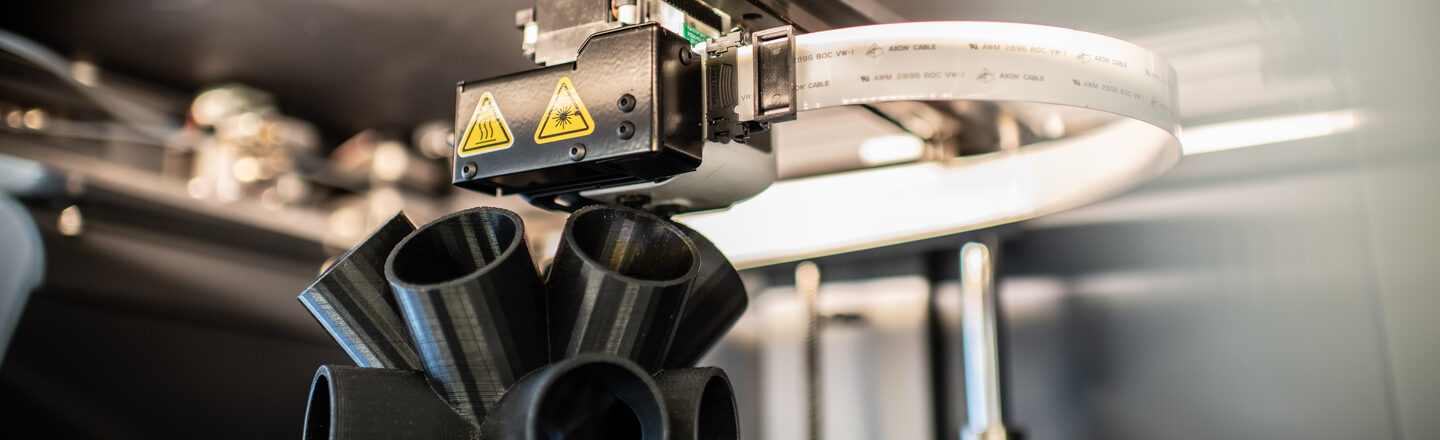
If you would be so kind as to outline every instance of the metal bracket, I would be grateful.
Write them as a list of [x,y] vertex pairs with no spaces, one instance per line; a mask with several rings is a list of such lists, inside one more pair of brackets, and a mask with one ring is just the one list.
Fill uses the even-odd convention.
[[754,48],[755,90],[755,120],[767,122],[781,122],[796,119],[797,108],[796,89],[794,27],[784,26],[756,32],[752,34],[752,44]]
[[705,138],[712,142],[734,142],[746,143],[751,134],[762,132],[768,129],[770,123],[794,120],[798,111],[795,84],[796,80],[794,57],[794,27],[782,26],[746,35],[738,29],[727,35],[709,42],[705,50],[704,84],[706,88],[704,109],[706,113]]

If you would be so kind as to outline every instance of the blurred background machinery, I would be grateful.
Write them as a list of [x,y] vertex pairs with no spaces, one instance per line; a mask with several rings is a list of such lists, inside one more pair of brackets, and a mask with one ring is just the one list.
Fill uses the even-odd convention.
[[[759,0],[744,3],[782,13],[809,30],[898,21],[987,20],[1051,24],[1114,36],[1159,52],[1178,70],[1186,156],[1170,174],[1122,195],[1079,209],[1004,226],[814,259],[807,272],[817,284],[797,283],[797,263],[741,262],[751,308],[702,364],[725,367],[735,387],[744,438],[801,439],[814,430],[825,438],[958,438],[970,421],[963,387],[961,245],[985,242],[993,265],[1006,427],[1037,439],[1220,438],[1440,438],[1440,350],[1434,344],[1439,233],[1440,152],[1433,124],[1440,66],[1428,57],[1440,8],[1423,2],[1295,1],[1154,2]],[[0,230],[0,329],[8,341],[0,368],[4,429],[84,437],[284,437],[298,434],[315,365],[347,363],[346,356],[293,300],[330,260],[402,209],[418,224],[473,205],[501,206],[525,217],[532,254],[548,259],[564,219],[518,199],[454,191],[448,184],[456,80],[492,77],[532,68],[546,48],[527,46],[514,14],[535,2],[136,1],[6,2],[0,11]],[[1079,134],[1094,124],[1054,109],[958,102],[810,112],[772,131],[779,183],[1008,148]],[[836,216],[864,216],[865,206],[845,206],[843,194],[801,193]],[[807,405],[805,383],[818,382],[820,406]],[[809,332],[819,361],[804,360]]]

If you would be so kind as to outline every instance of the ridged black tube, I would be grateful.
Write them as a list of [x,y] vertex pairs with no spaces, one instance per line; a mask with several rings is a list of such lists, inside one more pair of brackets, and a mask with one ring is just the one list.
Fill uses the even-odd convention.
[[678,222],[677,227],[687,234],[698,250],[699,264],[697,276],[683,311],[664,364],[666,369],[693,367],[729,330],[744,312],[748,304],[748,294],[736,269],[714,244],[698,232]]
[[673,224],[646,212],[622,207],[594,205],[575,211],[568,220],[546,282],[552,358],[557,359],[588,353],[608,353],[630,359],[647,371],[654,372],[661,368],[698,267],[695,245]]
[[548,363],[545,304],[541,283],[525,242],[521,217],[505,209],[482,207],[454,213],[427,224],[401,241],[390,255],[384,268],[425,369],[460,413],[478,424],[505,391],[522,376]]
[[739,425],[733,391],[728,377],[720,367],[668,369],[657,374],[656,380],[666,404],[672,440],[739,440]]
[[489,440],[517,440],[564,439],[568,440],[615,439],[669,440],[669,425],[665,403],[654,380],[630,360],[606,354],[590,354],[556,362],[526,377],[507,393],[481,427],[482,438]]
[[356,439],[465,439],[473,437],[476,427],[458,414],[429,386],[422,372],[413,370],[335,366],[321,366],[315,375],[305,418],[304,440]]
[[413,346],[389,286],[383,276],[386,258],[398,242],[416,229],[410,221],[400,212],[335,262],[297,298],[301,302],[359,366],[414,370],[422,367],[419,357]]

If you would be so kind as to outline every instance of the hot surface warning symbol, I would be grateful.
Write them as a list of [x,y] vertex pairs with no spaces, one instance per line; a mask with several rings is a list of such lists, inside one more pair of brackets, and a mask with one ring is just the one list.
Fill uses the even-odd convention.
[[503,149],[511,146],[514,142],[510,129],[491,93],[485,92],[478,103],[467,128],[457,149],[458,155],[462,157]]
[[559,81],[533,139],[538,144],[573,138],[591,134],[594,130],[594,122],[580,98],[574,86],[568,77],[562,77]]

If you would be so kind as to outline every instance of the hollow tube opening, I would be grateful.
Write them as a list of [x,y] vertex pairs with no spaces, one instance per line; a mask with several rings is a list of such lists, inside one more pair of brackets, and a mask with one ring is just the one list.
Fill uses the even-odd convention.
[[512,213],[497,209],[479,208],[456,213],[425,226],[401,243],[393,258],[393,275],[398,282],[419,285],[445,283],[469,276],[481,271],[517,246],[522,238],[522,227],[519,219]]
[[730,384],[722,376],[712,376],[708,381],[703,391],[698,409],[698,418],[696,426],[696,438],[700,440],[735,440],[739,438],[738,427],[738,422],[733,394]]
[[663,411],[656,396],[649,389],[644,381],[632,372],[618,365],[598,363],[580,366],[564,373],[551,384],[539,403],[534,421],[536,430],[544,438],[587,439],[607,439],[624,438],[660,440],[664,434]]
[[312,386],[312,390],[307,408],[305,419],[305,427],[302,438],[310,440],[331,438],[331,421],[332,417],[330,387],[328,377],[322,374],[317,376]]
[[594,209],[580,211],[572,215],[566,232],[580,254],[621,275],[649,281],[669,281],[686,276],[691,269],[695,258],[694,251],[681,231],[661,219],[637,212],[615,209]]

